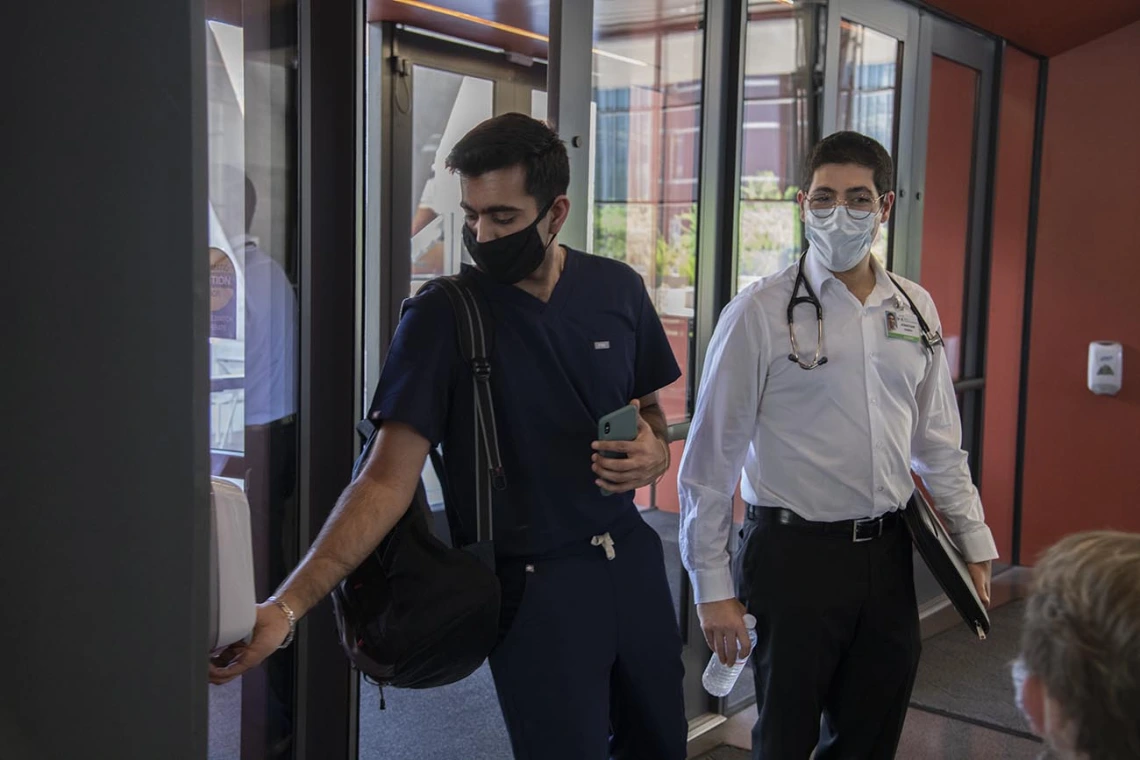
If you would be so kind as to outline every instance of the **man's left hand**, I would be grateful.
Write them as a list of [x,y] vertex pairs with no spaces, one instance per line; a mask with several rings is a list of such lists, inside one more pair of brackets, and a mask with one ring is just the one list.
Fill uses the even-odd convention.
[[[592,457],[594,473],[598,476],[597,485],[611,492],[618,493],[632,491],[655,482],[669,467],[668,446],[656,434],[640,413],[640,400],[633,400],[632,404],[639,409],[637,437],[632,441],[595,441],[592,446],[595,452]],[[625,454],[627,458],[613,458],[602,456],[603,451]]]
[[991,586],[991,576],[992,568],[991,561],[968,564],[968,569],[978,594],[986,608],[990,607],[991,598],[990,594]]

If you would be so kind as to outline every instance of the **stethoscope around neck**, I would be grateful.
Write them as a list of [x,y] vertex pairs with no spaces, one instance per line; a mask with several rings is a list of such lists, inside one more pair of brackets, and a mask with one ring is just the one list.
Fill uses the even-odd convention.
[[[791,349],[788,359],[796,363],[804,370],[811,370],[828,363],[828,358],[823,353],[823,313],[822,306],[814,290],[804,274],[805,252],[799,259],[796,279],[786,311]],[[815,308],[817,324],[817,341],[814,358],[809,364],[801,360],[794,330],[794,309],[803,304],[808,304]],[[936,346],[943,344],[943,339],[938,332],[931,331],[927,323],[911,297],[888,271],[888,277],[898,292],[903,295],[917,319],[922,333],[921,339],[926,349],[933,353]],[[798,295],[802,285],[806,295]],[[895,300],[897,305],[901,306],[896,293]]]

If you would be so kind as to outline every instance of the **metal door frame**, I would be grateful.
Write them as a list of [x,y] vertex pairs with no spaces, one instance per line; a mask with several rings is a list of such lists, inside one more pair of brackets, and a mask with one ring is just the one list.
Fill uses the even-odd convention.
[[[889,269],[917,282],[921,272],[924,197],[933,55],[938,55],[979,71],[965,285],[962,377],[954,386],[961,394],[962,445],[968,452],[973,481],[980,484],[984,403],[984,372],[992,207],[997,110],[1000,99],[1000,47],[995,38],[960,25],[903,0],[829,0],[828,10],[823,109],[823,135],[838,131],[839,51],[840,24],[846,19],[897,39],[904,45],[896,112],[896,200]],[[924,564],[916,562],[916,572],[927,573]],[[928,604],[937,607],[941,597]]]
[[828,5],[822,124],[822,135],[826,136],[838,131],[839,43],[842,21],[846,19],[894,38],[903,45],[903,59],[896,102],[895,146],[884,146],[895,155],[895,179],[896,205],[893,213],[889,265],[892,270],[910,279],[916,279],[918,251],[912,244],[913,200],[916,192],[913,188],[914,162],[919,157],[914,143],[915,137],[920,55],[920,13],[918,9],[900,0],[830,0]]
[[998,116],[1001,86],[1001,48],[996,39],[923,11],[921,17],[919,85],[914,126],[914,175],[911,182],[916,190],[911,212],[909,250],[916,252],[910,262],[913,275],[905,275],[917,280],[921,270],[921,249],[924,209],[923,191],[925,183],[933,57],[938,56],[975,70],[978,74],[974,143],[963,311],[962,373],[954,388],[962,394],[961,412],[963,445],[970,454],[970,467],[975,483],[981,482],[986,346],[989,303],[989,278],[992,244],[992,216]]

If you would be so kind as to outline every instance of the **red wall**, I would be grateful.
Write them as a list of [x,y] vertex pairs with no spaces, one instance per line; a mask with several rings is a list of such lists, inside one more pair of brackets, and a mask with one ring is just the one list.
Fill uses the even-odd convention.
[[1017,434],[1025,274],[1039,65],[1038,60],[1009,46],[1004,55],[995,183],[986,366],[985,406],[980,490],[988,521],[1002,559],[1009,562],[1012,553],[1014,486],[1016,468]]
[[[1136,190],[1140,162],[1140,22],[1050,60],[1034,286],[1023,499],[1023,563],[1031,565],[1041,550],[1069,532],[1106,527],[1140,532],[1140,354],[1140,197]],[[1099,339],[1118,340],[1125,344],[1124,390],[1116,397],[1095,397],[1085,386],[1088,342]]]
[[959,378],[971,192],[972,182],[978,77],[976,70],[935,55],[932,62],[928,139],[920,282],[930,293],[937,307],[953,378]]

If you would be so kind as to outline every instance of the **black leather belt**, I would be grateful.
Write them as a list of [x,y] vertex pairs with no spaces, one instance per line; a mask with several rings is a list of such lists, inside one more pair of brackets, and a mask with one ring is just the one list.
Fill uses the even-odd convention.
[[780,525],[825,535],[842,535],[854,542],[864,542],[879,538],[899,523],[899,515],[896,511],[889,512],[877,518],[838,521],[834,522],[818,522],[806,520],[790,510],[784,508],[747,505],[747,519],[771,525]]

